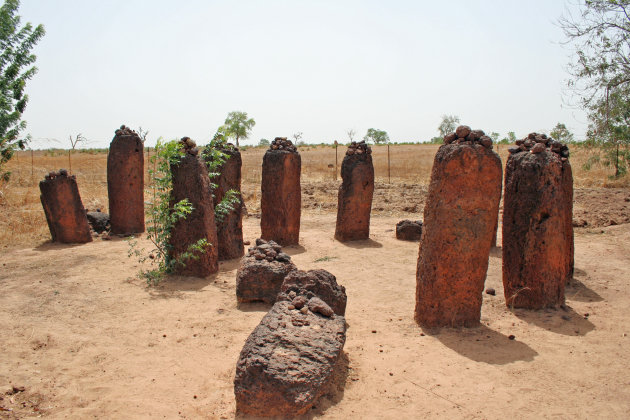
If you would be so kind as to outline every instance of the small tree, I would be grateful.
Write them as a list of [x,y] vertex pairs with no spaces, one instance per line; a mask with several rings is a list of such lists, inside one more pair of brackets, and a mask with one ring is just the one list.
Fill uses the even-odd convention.
[[356,131],[354,129],[350,129],[346,131],[346,133],[350,141],[351,142],[352,142],[355,135],[356,135]]
[[268,140],[269,139],[261,138],[259,142],[258,146],[262,146],[265,147],[270,145],[270,141]]
[[494,143],[498,143],[500,139],[500,134],[497,132],[491,132],[489,135],[489,136],[493,141]]
[[508,132],[506,137],[503,138],[500,142],[500,143],[505,144],[512,144],[516,142],[517,138],[514,132],[513,131],[509,131],[511,132]]
[[553,139],[563,142],[568,143],[573,142],[574,136],[567,128],[565,124],[561,123],[557,123],[557,125],[551,130],[550,135]]
[[443,115],[442,120],[438,128],[439,133],[442,138],[451,133],[454,132],[460,122],[460,117],[453,115]]
[[292,135],[294,142],[296,146],[299,146],[303,144],[301,141],[301,140],[303,136],[303,132],[297,132]]
[[363,139],[367,142],[371,141],[375,144],[385,143],[389,142],[389,137],[386,131],[376,129],[372,128],[369,128],[366,134]]
[[29,23],[20,28],[20,17],[16,14],[19,7],[19,0],[6,0],[0,8],[0,179],[9,180],[10,173],[3,170],[3,166],[10,160],[16,150],[24,150],[29,137],[20,138],[20,132],[25,129],[27,123],[21,119],[28,101],[28,96],[24,92],[27,80],[31,79],[37,71],[36,67],[31,65],[35,63],[36,56],[30,52],[45,33],[43,25],[39,25],[35,28]]
[[247,112],[237,111],[231,111],[228,115],[225,121],[223,131],[226,137],[232,137],[235,139],[237,149],[239,146],[239,139],[247,139],[252,129],[256,124],[253,118],[248,118]]
[[71,162],[71,155],[79,144],[80,143],[87,143],[87,139],[80,133],[73,138],[71,134],[69,137],[69,140],[71,147],[68,151],[69,168],[67,169],[71,172],[72,171]]

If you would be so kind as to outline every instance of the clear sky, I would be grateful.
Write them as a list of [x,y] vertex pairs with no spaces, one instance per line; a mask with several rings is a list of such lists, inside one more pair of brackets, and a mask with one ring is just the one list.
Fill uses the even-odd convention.
[[570,51],[561,45],[563,33],[555,23],[567,6],[564,0],[453,0],[449,1],[253,0],[168,0],[23,0],[19,12],[25,22],[42,23],[48,32],[36,47],[38,74],[26,85],[30,100],[24,115],[36,148],[69,147],[68,136],[81,133],[90,140],[89,147],[106,147],[120,124],[149,130],[147,144],[153,145],[159,136],[169,139],[187,135],[204,145],[232,110],[246,111],[257,123],[246,145],[303,131],[303,140],[310,143],[348,141],[347,130],[354,129],[360,139],[370,127],[388,131],[391,141],[425,141],[436,135],[442,114],[457,114],[466,125],[503,135],[514,130],[519,138],[532,131],[548,131],[561,121],[581,139],[585,135],[587,119],[581,110],[562,105]]

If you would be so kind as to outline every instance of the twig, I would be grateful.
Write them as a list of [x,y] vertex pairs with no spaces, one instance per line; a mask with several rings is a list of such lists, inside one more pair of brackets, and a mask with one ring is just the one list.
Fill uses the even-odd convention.
[[31,334],[28,339],[25,340],[25,343],[29,341],[30,341],[30,340],[32,337],[34,332],[34,328],[33,327]]
[[459,408],[469,412],[469,413],[474,415],[472,412],[465,407],[450,399],[439,394],[438,394],[430,389],[420,385],[414,382],[403,376],[403,378],[412,384],[430,393],[435,396],[444,400],[452,404],[453,404]]

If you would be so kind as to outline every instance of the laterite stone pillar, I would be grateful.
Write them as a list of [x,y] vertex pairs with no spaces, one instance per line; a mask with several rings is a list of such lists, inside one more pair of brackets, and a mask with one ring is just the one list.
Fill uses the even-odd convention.
[[369,235],[371,208],[374,189],[374,169],[371,154],[371,148],[363,141],[359,143],[352,142],[346,153],[341,168],[342,183],[338,193],[338,208],[335,235],[336,239],[343,242],[368,239]]
[[189,259],[184,261],[184,265],[178,265],[176,270],[177,274],[204,277],[218,271],[218,243],[213,201],[211,192],[210,181],[205,163],[198,157],[198,150],[193,141],[185,137],[181,140],[184,145],[185,155],[178,164],[171,167],[173,187],[171,193],[171,203],[173,204],[185,199],[189,200],[194,210],[183,219],[176,222],[171,231],[172,256],[177,258],[189,250],[190,245],[194,244],[203,238],[212,245],[199,255],[199,259]]
[[289,139],[277,137],[272,143],[269,150],[264,155],[262,168],[261,197],[261,237],[266,240],[273,240],[282,246],[298,244],[299,240],[301,209],[301,188],[300,184],[301,164],[301,158],[297,150]]
[[115,136],[111,142],[107,162],[107,174],[109,205],[111,233],[127,235],[144,232],[145,228],[144,219],[144,169],[143,144],[138,134],[124,125],[116,131]]
[[435,157],[424,215],[423,230],[418,259],[415,319],[422,327],[468,327],[477,325],[480,321],[482,296],[501,193],[502,171],[500,157],[492,150],[492,140],[479,130],[471,130],[466,126],[459,126],[456,132],[445,137],[445,144],[441,146]]
[[220,261],[243,257],[244,251],[242,221],[242,215],[243,201],[240,195],[241,189],[241,173],[242,161],[240,151],[231,144],[227,143],[225,147],[219,150],[229,156],[229,157],[218,170],[219,175],[211,180],[218,186],[214,191],[214,206],[216,207],[223,199],[229,190],[234,190],[239,192],[238,203],[234,204],[234,209],[224,216],[222,220],[217,220],[218,252],[218,257]]
[[41,195],[40,197],[53,242],[68,243],[86,243],[92,241],[90,230],[85,210],[81,200],[75,176],[68,175],[66,170],[62,169],[58,172],[50,172],[39,184]]
[[565,284],[572,277],[573,263],[573,250],[572,204],[573,194],[572,177],[567,148],[544,135],[532,133],[525,139],[517,142],[517,147],[511,148],[505,171],[504,213],[503,220],[503,283],[507,307],[534,309],[561,306],[565,300]]

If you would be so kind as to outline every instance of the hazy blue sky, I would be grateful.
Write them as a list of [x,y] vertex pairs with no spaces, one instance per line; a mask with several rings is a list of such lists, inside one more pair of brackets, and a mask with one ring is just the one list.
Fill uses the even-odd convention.
[[519,138],[532,131],[550,130],[559,120],[582,138],[587,128],[584,112],[562,106],[569,50],[559,44],[564,35],[554,23],[566,8],[565,0],[344,1],[261,0],[257,1],[22,0],[20,11],[24,22],[44,23],[47,33],[36,48],[38,73],[27,87],[30,99],[24,116],[36,148],[60,146],[42,139],[55,137],[66,148],[68,135],[82,133],[91,141],[90,147],[106,147],[121,124],[150,130],[148,144],[154,144],[157,137],[174,138],[186,135],[205,144],[232,109],[245,111],[258,122],[247,144],[302,131],[307,142],[347,141],[346,130],[353,128],[361,138],[370,127],[386,130],[392,141],[425,141],[436,135],[441,114],[457,114],[466,125],[503,135],[514,130]]

